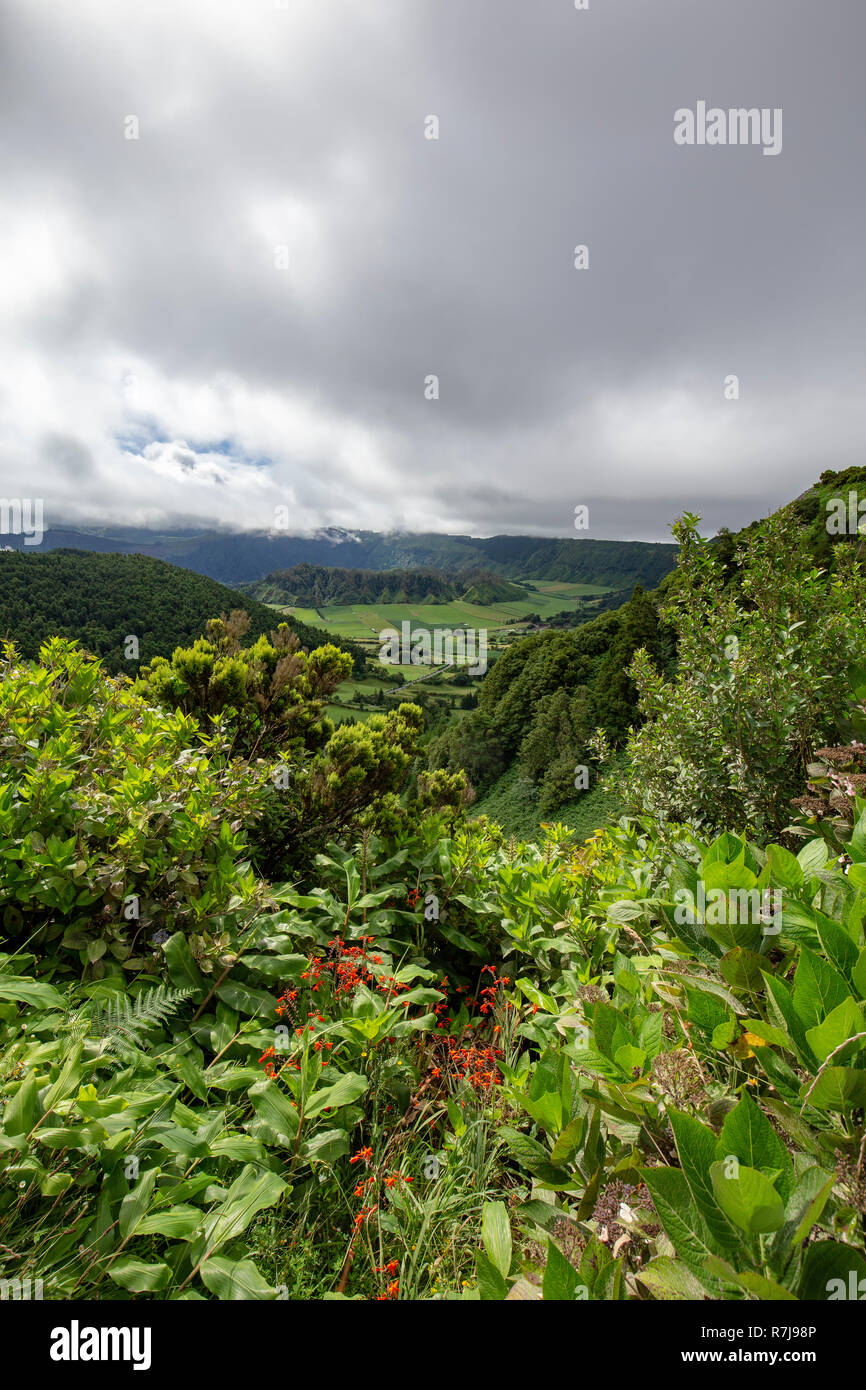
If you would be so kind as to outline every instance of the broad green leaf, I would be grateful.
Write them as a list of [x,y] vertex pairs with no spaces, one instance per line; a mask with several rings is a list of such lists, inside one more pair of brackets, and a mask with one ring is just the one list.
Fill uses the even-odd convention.
[[6,1105],[3,1118],[3,1127],[6,1135],[26,1135],[30,1132],[42,1113],[38,1098],[38,1092],[44,1082],[44,1078],[40,1078],[34,1070],[20,1084],[16,1093]]
[[88,1149],[100,1144],[108,1138],[107,1130],[97,1121],[85,1125],[40,1128],[36,1136],[41,1144],[47,1147],[58,1149],[67,1148],[79,1150]]
[[257,1083],[250,1089],[249,1098],[256,1113],[274,1133],[293,1143],[298,1131],[299,1117],[297,1109],[280,1088],[280,1084],[272,1080]]
[[717,1257],[710,1257],[707,1262],[708,1269],[722,1280],[731,1283],[762,1300],[779,1301],[797,1301],[795,1295],[777,1283],[751,1271],[740,1272],[735,1270],[729,1263]]
[[208,1257],[222,1245],[234,1239],[244,1231],[258,1211],[274,1205],[288,1188],[286,1182],[273,1172],[257,1170],[248,1165],[231,1185],[222,1202],[202,1223],[200,1239],[192,1249],[190,1257],[195,1264],[204,1254]]
[[782,1198],[768,1178],[760,1171],[740,1163],[732,1166],[725,1162],[717,1162],[711,1166],[710,1175],[718,1203],[730,1220],[750,1235],[771,1233],[783,1224],[785,1210]]
[[730,950],[721,958],[719,965],[721,972],[725,979],[733,988],[748,992],[756,992],[762,988],[762,968],[766,963],[766,959],[753,950],[739,945]]
[[178,1203],[145,1216],[136,1226],[136,1235],[158,1234],[175,1239],[188,1239],[200,1225],[204,1214],[200,1208],[182,1203]]
[[712,1130],[687,1114],[668,1108],[668,1116],[674,1136],[681,1165],[695,1202],[713,1236],[722,1249],[736,1249],[740,1243],[740,1237],[719,1207],[710,1177],[710,1169],[716,1157],[716,1137]]
[[239,1014],[262,1021],[271,1022],[276,1019],[274,994],[234,980],[230,977],[215,989],[216,997]]
[[511,1266],[512,1244],[511,1230],[506,1206],[502,1201],[485,1202],[482,1215],[482,1239],[488,1257],[503,1277],[507,1278]]
[[847,979],[852,979],[858,960],[858,948],[848,932],[832,919],[817,913],[817,932],[822,948],[835,969]]
[[170,1266],[161,1262],[149,1263],[133,1257],[124,1257],[115,1260],[108,1270],[109,1277],[117,1284],[132,1292],[139,1293],[160,1291],[166,1287],[172,1276]]
[[586,1130],[586,1117],[578,1115],[572,1120],[558,1136],[550,1155],[550,1162],[555,1166],[560,1166],[571,1161],[582,1141]]
[[348,1135],[342,1129],[331,1129],[316,1135],[302,1146],[302,1156],[306,1159],[332,1163],[349,1152],[350,1144]]
[[649,1190],[658,1216],[678,1256],[696,1276],[704,1283],[706,1256],[720,1252],[693,1199],[684,1172],[675,1168],[658,1167],[651,1169],[640,1169],[641,1175]]
[[826,865],[829,854],[827,846],[823,839],[819,837],[808,842],[800,851],[797,856],[797,860],[805,876],[810,876],[822,870]]
[[266,1148],[260,1141],[246,1134],[233,1134],[211,1141],[208,1146],[209,1151],[213,1156],[226,1157],[245,1164],[266,1164],[268,1157]]
[[52,985],[27,978],[6,975],[0,972],[0,998],[24,1003],[39,1008],[64,1010],[67,1006],[67,1001]]
[[706,1289],[683,1262],[667,1256],[658,1256],[637,1271],[634,1277],[651,1291],[655,1297],[665,1300],[703,1300],[706,1296]]
[[165,944],[163,948],[170,979],[177,988],[191,988],[198,992],[204,989],[206,982],[193,957],[186,937],[183,932],[176,932]]
[[802,1024],[807,1028],[815,1026],[850,994],[844,978],[825,961],[804,946],[800,951],[800,956],[794,979],[793,1006]]
[[119,1214],[119,1229],[121,1237],[124,1241],[133,1234],[146,1214],[160,1169],[153,1167],[143,1174],[133,1189],[122,1201]]
[[853,1108],[866,1108],[866,1071],[834,1066],[829,1066],[823,1070],[815,1083],[810,1082],[803,1085],[801,1092],[801,1101],[816,1109],[843,1111]]
[[797,1052],[799,1060],[811,1068],[815,1063],[806,1039],[806,1028],[795,1010],[790,992],[785,982],[764,971],[764,981],[767,992],[769,1008],[777,1023],[790,1037],[792,1050]]
[[358,1073],[351,1072],[343,1074],[333,1085],[317,1088],[306,1104],[305,1113],[307,1117],[314,1117],[326,1109],[335,1109],[351,1104],[367,1091],[369,1084],[367,1078]]
[[779,1190],[786,1199],[791,1188],[792,1162],[787,1149],[758,1105],[745,1092],[737,1105],[727,1113],[716,1147],[716,1158],[721,1160],[733,1154],[740,1163],[755,1168],[780,1172]]
[[852,983],[859,993],[861,1000],[866,1000],[866,947],[860,953],[856,962],[852,970]]
[[545,1301],[573,1301],[579,1280],[579,1273],[565,1257],[553,1241],[549,1239],[547,1247],[547,1256],[543,1278],[542,1294]]
[[206,1287],[222,1301],[239,1300],[274,1300],[277,1296],[277,1290],[268,1284],[251,1260],[233,1260],[219,1256],[213,1256],[200,1267],[200,1276]]
[[769,875],[772,886],[797,890],[804,884],[804,870],[800,862],[787,849],[772,843],[767,850]]
[[[819,1062],[823,1062],[849,1039],[853,1039],[859,1034],[866,1034],[862,1011],[850,996],[833,1009],[820,1024],[808,1030],[806,1034],[807,1040]],[[857,1043],[852,1043],[850,1048],[839,1054],[838,1059],[840,1063],[850,1059],[852,1054],[866,1046],[866,1036],[862,1036]]]
[[58,1077],[50,1087],[42,1100],[43,1110],[46,1115],[78,1088],[83,1069],[80,1061],[83,1050],[83,1042],[79,1041],[74,1044],[65,1058]]
[[479,1251],[476,1255],[476,1273],[480,1298],[484,1301],[504,1301],[508,1292],[508,1287],[504,1278],[498,1269],[484,1253]]
[[820,1217],[836,1181],[836,1175],[828,1173],[819,1167],[813,1166],[805,1171],[796,1183],[786,1205],[784,1224],[775,1235],[771,1252],[773,1260],[785,1261],[793,1250],[801,1244]]
[[859,816],[854,826],[848,846],[849,855],[856,864],[866,861],[866,809]]

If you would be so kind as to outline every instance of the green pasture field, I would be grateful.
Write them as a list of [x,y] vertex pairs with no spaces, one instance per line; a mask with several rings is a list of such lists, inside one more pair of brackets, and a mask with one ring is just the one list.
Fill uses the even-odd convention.
[[381,604],[327,605],[319,609],[283,607],[281,611],[291,613],[302,621],[315,626],[323,626],[338,636],[361,642],[378,644],[380,633],[388,627],[401,631],[401,623],[407,619],[415,626],[432,632],[439,628],[465,627],[495,631],[519,623],[533,612],[543,616],[579,606],[580,598],[609,591],[601,586],[570,584],[539,584],[520,600],[482,605],[458,601],[441,604]]
[[524,581],[528,588],[542,595],[548,595],[558,598],[575,598],[592,596],[609,592],[609,588],[605,586],[575,583],[563,581]]

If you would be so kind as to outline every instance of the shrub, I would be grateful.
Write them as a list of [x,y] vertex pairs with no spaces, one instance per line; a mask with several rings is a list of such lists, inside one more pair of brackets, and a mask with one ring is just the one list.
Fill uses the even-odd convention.
[[679,636],[677,679],[668,682],[656,671],[645,652],[638,652],[629,670],[639,690],[644,725],[630,740],[623,792],[626,806],[635,812],[771,836],[787,824],[792,796],[802,790],[815,745],[828,742],[848,707],[848,665],[866,655],[866,583],[850,548],[837,547],[832,575],[813,566],[806,537],[789,511],[775,514],[747,538],[738,552],[739,582],[725,584],[721,560],[697,532],[697,518],[688,515],[672,528],[681,545],[678,580],[664,614]]
[[0,742],[4,751],[0,782],[0,830],[4,845],[0,869],[0,903],[6,935],[37,942],[42,953],[76,951],[90,978],[154,968],[152,936],[197,931],[254,899],[257,891],[245,857],[245,825],[260,809],[262,774],[230,762],[220,741],[203,736],[190,715],[150,708],[122,677],[110,678],[72,642],[54,638],[41,648],[39,664],[22,663],[12,645],[6,645],[0,671]]

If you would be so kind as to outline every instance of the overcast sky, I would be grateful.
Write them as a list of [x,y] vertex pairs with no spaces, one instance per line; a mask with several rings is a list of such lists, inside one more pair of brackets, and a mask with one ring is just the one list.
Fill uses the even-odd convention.
[[[0,27],[0,495],[44,498],[45,522],[271,527],[279,505],[297,532],[321,526],[572,535],[575,506],[590,505],[589,536],[668,539],[667,523],[684,509],[702,512],[707,530],[744,524],[803,490],[822,470],[866,463],[863,60],[866,28],[864,0],[593,0],[580,12],[571,0],[281,0],[152,0],[2,0]],[[697,106],[782,108],[783,150],[768,158],[759,146],[677,146],[673,113]],[[574,268],[576,245],[588,246],[589,268]],[[425,399],[425,380],[439,377],[439,400]],[[725,399],[728,376],[739,377],[739,399]]]

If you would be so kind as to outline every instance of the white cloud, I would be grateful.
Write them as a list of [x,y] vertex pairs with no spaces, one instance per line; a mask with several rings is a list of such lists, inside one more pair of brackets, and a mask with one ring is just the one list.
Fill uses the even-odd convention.
[[[8,0],[0,97],[5,206],[0,219],[0,492],[44,496],[48,520],[269,527],[276,506],[288,506],[297,526],[569,533],[575,503],[595,499],[605,534],[665,537],[669,516],[686,506],[737,525],[805,487],[822,469],[860,461],[862,359],[863,132],[836,139],[865,17],[852,8],[846,44],[820,25],[777,44],[784,0],[749,9],[749,51],[727,41],[746,0],[695,7],[687,0],[669,0],[665,25],[638,0],[583,15],[559,4],[503,0],[444,8],[437,0],[293,0],[285,12],[268,0],[82,0],[72,8],[36,0]],[[776,106],[783,74],[786,146],[778,160],[749,160],[750,150],[677,150],[671,137],[673,111],[700,90]],[[424,141],[423,120],[432,111],[443,120],[440,141]],[[574,271],[571,248],[590,244],[590,271]],[[726,373],[741,376],[741,400],[723,400]],[[440,375],[441,400],[424,401],[424,377]],[[140,139],[124,139],[124,118],[139,117]],[[274,265],[279,246],[288,247],[288,270]]]

